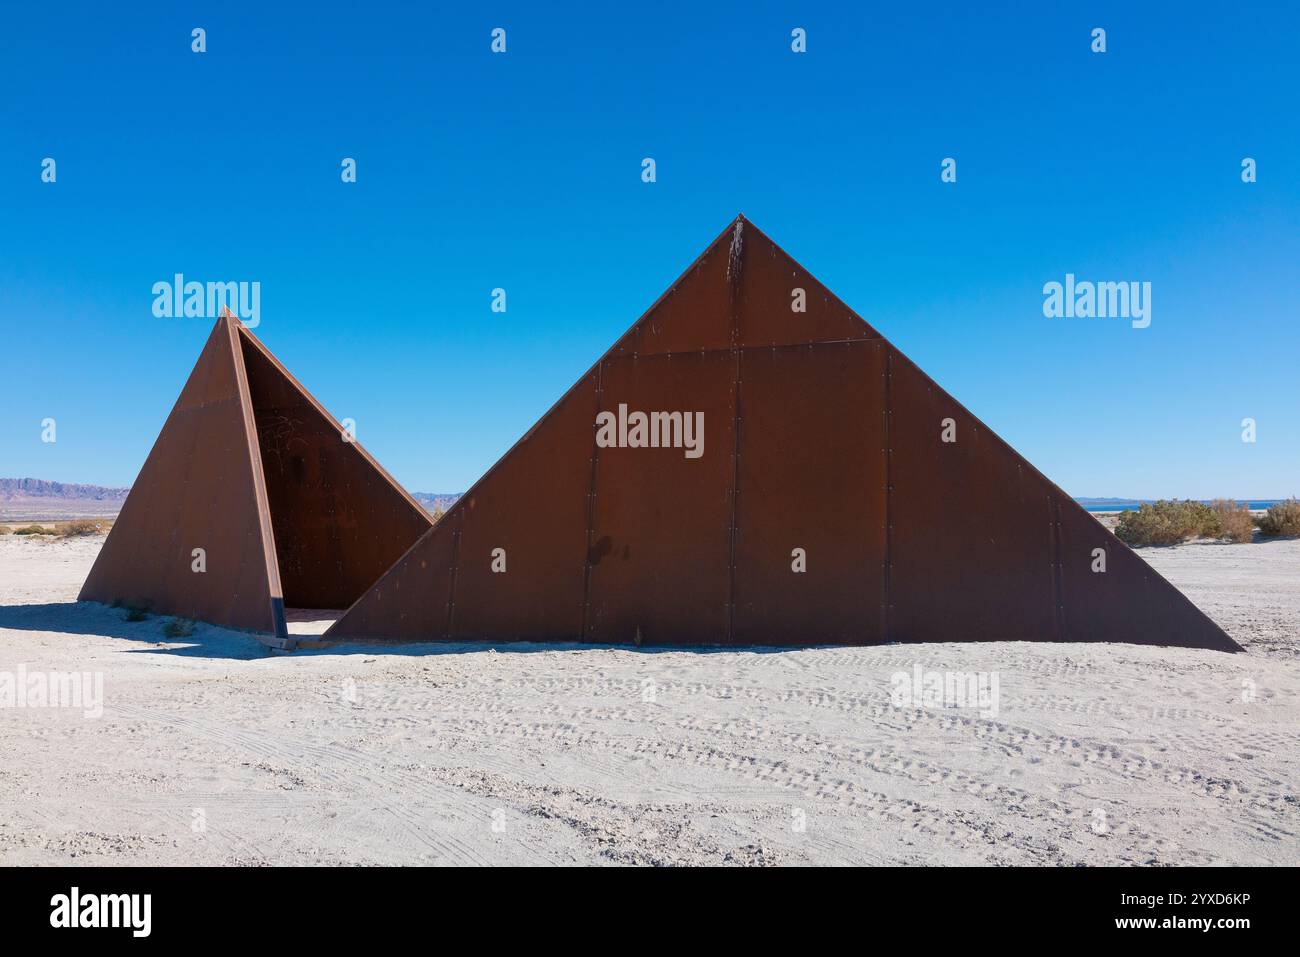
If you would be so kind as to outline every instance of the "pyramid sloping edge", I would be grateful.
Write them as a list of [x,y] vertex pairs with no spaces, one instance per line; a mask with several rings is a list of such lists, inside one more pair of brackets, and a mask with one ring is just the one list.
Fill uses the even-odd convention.
[[79,599],[147,609],[151,612],[273,634],[282,640],[286,635],[279,578],[245,372],[235,320],[219,318],[181,394],[153,446],[79,594]]
[[[693,644],[991,640],[1104,640],[1241,650],[1216,624],[848,308],[859,335],[834,334],[806,343],[778,344],[768,332],[747,343],[744,328],[770,330],[791,301],[790,282],[839,303],[753,225],[739,217],[629,331],[326,633],[329,638],[598,640]],[[861,404],[865,433],[838,447],[836,463],[851,459],[874,510],[851,516],[855,535],[823,536],[818,558],[834,553],[834,573],[801,576],[801,614],[783,620],[763,595],[779,566],[773,550],[782,533],[792,542],[809,537],[809,529],[785,531],[745,506],[762,487],[744,466],[769,430],[798,436],[804,424],[788,412],[788,377],[797,362],[807,391],[837,389],[844,402]],[[593,415],[615,403],[604,393],[617,382],[656,396],[654,379],[695,362],[693,398],[723,420],[721,444],[734,443],[730,489],[724,471],[684,494],[667,471],[658,479],[678,504],[700,498],[716,504],[694,515],[708,530],[635,528],[635,510],[610,505],[610,494],[640,480],[635,469],[605,487],[615,457],[591,446]],[[548,465],[578,457],[577,495],[566,495],[563,514],[586,513],[585,532],[570,543],[567,525],[538,531],[535,513],[511,512],[510,502],[532,481],[524,457]],[[695,291],[712,348],[684,351],[644,347],[645,342],[684,344],[680,330],[665,330],[657,311],[725,250],[726,270],[713,263],[713,290]],[[488,578],[479,529],[495,525],[497,538],[511,537],[512,556],[523,541],[525,579]],[[567,595],[560,610],[527,599],[538,590],[536,541],[568,541],[549,563],[574,579],[552,589]],[[663,581],[664,564],[611,578],[601,559],[617,551],[684,555],[683,571]],[[727,309],[731,346],[722,350],[714,311]],[[771,530],[766,557],[753,561],[751,542],[762,542],[764,528]],[[941,442],[940,423],[953,418],[960,440]],[[696,310],[679,299],[669,317],[680,324]],[[461,599],[471,578],[480,610],[469,612]],[[1111,565],[1101,576],[1090,570],[1099,547]],[[767,457],[772,463],[801,443],[792,437]],[[767,427],[758,429],[750,411],[767,407]],[[579,420],[583,428],[556,428],[561,418]],[[821,502],[808,497],[802,509],[811,514]],[[784,365],[763,373],[768,355]],[[910,404],[894,404],[904,392],[914,397]],[[927,515],[946,520],[926,528]],[[824,512],[826,524],[844,521]],[[678,606],[662,614],[663,600]],[[500,609],[522,608],[514,618]]]

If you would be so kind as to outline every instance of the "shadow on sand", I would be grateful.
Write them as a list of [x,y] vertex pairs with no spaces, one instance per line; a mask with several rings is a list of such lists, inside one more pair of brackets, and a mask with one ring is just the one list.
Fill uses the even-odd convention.
[[[183,638],[167,638],[163,627],[174,618],[164,615],[151,615],[143,621],[125,621],[126,611],[91,601],[0,606],[0,629],[108,637],[136,643],[128,652],[215,659],[252,660],[288,654],[294,657],[331,655],[402,656],[418,657],[451,654],[526,653],[602,650],[615,650],[648,654],[689,651],[696,654],[748,652],[757,654],[782,653],[819,647],[815,645],[780,647],[694,646],[644,646],[567,642],[424,642],[420,643],[352,642],[318,648],[300,648],[292,652],[278,652],[259,642],[254,634],[194,622],[192,634]],[[305,640],[319,636],[298,635]]]

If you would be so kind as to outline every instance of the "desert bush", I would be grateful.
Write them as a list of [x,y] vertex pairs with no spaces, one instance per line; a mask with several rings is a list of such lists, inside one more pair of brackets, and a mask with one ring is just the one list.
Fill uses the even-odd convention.
[[148,602],[127,603],[117,598],[111,607],[125,609],[126,613],[123,617],[123,621],[134,622],[140,622],[148,619],[151,606]]
[[172,639],[189,637],[193,634],[194,622],[183,619],[172,619],[165,624],[163,628],[163,634],[168,638]]
[[15,529],[13,533],[17,535],[51,535],[55,534],[54,530],[38,525],[30,525]]
[[1257,520],[1262,535],[1269,537],[1290,536],[1300,536],[1300,500],[1293,498],[1270,506],[1265,515]]
[[1238,505],[1234,500],[1217,499],[1210,505],[1218,517],[1221,529],[1220,536],[1235,543],[1247,543],[1252,541],[1255,524],[1248,508]]
[[1133,547],[1175,544],[1200,537],[1216,538],[1223,534],[1220,516],[1214,509],[1202,503],[1189,500],[1161,500],[1156,502],[1142,504],[1137,511],[1127,510],[1121,513],[1115,531],[1116,536]]
[[12,534],[12,530],[8,526],[0,525],[0,535],[5,535]]
[[56,526],[55,534],[64,538],[99,534],[101,530],[101,524],[94,520],[83,519],[64,522]]

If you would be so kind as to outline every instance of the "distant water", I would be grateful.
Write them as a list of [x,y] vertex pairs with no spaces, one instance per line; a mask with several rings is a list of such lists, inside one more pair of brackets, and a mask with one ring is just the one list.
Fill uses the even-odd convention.
[[[1135,501],[1124,503],[1082,503],[1087,511],[1097,513],[1115,513],[1127,510],[1136,510],[1142,503]],[[1238,500],[1238,504],[1244,504],[1249,510],[1264,510],[1282,500]],[[1210,504],[1210,500],[1200,500],[1205,504]]]

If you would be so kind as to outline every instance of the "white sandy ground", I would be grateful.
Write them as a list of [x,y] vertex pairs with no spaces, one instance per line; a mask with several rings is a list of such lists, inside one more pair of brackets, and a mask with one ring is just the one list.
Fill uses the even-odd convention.
[[[167,643],[160,618],[128,624],[120,612],[74,599],[102,540],[40,541],[0,537],[0,671],[102,671],[106,704],[99,720],[68,709],[0,709],[0,864],[846,864],[1295,864],[1300,862],[1300,541],[1231,545],[1195,544],[1141,553],[1247,648],[1246,655],[1115,645],[1008,643],[716,652],[525,646],[361,646],[272,656],[247,635],[199,625],[191,639]],[[890,676],[919,663],[926,669],[998,672],[1001,713],[989,719],[970,709],[897,709],[890,704]],[[1243,702],[1243,681],[1254,685],[1255,700]]]

